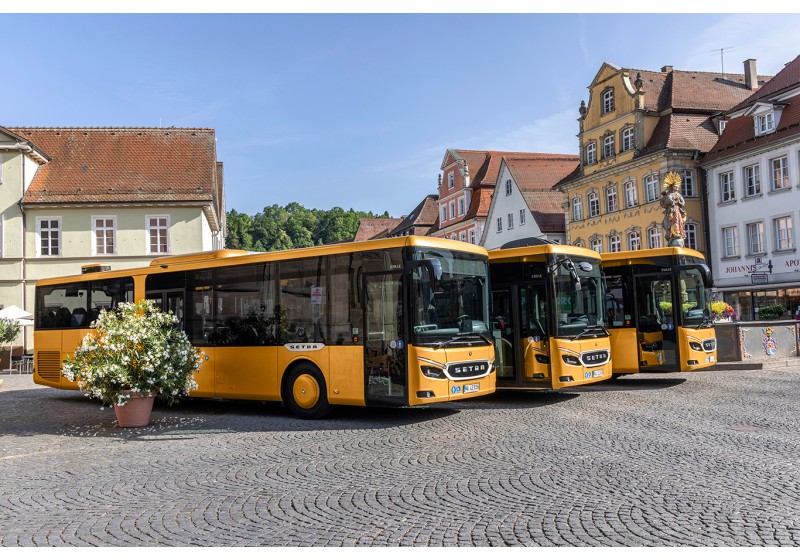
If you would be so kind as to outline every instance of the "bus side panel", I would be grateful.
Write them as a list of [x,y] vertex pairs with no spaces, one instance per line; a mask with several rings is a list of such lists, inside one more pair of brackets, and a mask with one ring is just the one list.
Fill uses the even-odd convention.
[[613,328],[608,330],[611,336],[610,340],[612,356],[613,373],[639,373],[639,347],[637,339],[636,329],[632,328]]
[[215,397],[215,353],[218,348],[210,347],[200,347],[203,353],[202,360],[202,364],[199,372],[196,372],[194,378],[198,385],[198,389],[190,393],[190,397]]
[[215,347],[214,373],[216,397],[225,398],[254,399],[280,401],[280,392],[278,386],[277,361],[278,348],[273,346],[258,346],[254,347]]
[[327,386],[327,396],[329,404],[365,406],[364,385],[365,381],[364,362],[364,350],[363,346],[327,346],[319,350],[304,352],[295,352],[278,346],[276,387],[280,397],[280,389],[282,385],[283,375],[291,368],[293,363],[303,360],[314,363],[322,373]]
[[73,329],[69,330],[40,330],[35,332],[34,347],[34,383],[62,389],[77,390],[78,386],[76,382],[72,382],[62,376],[61,370],[62,362],[68,355],[72,356],[75,350],[80,345],[83,338],[90,330],[86,329]]
[[[681,360],[680,367],[680,371],[691,371],[711,367],[717,363],[715,328],[697,329],[689,329],[678,327],[678,335]],[[704,341],[714,339],[713,351],[695,350],[691,348],[690,342],[694,342],[702,347]]]
[[330,349],[331,359],[330,375],[326,377],[328,384],[329,402],[333,404],[365,406],[364,385],[365,381],[364,362],[364,347],[357,345],[339,346]]
[[[565,339],[552,339],[550,358],[551,362],[552,388],[559,389],[588,384],[610,379],[612,375],[612,363],[610,358],[605,364],[588,367],[582,364],[578,365],[568,365],[561,356],[580,354],[586,352],[600,351],[604,350],[610,353],[610,340],[604,337],[596,339],[571,340]],[[563,382],[561,378],[569,378]]]

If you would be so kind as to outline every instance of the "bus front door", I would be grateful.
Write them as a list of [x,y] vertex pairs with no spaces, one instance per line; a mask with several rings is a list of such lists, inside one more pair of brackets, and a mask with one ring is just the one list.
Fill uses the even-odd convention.
[[676,297],[672,273],[645,274],[635,277],[636,317],[639,363],[641,372],[672,372],[680,370],[677,337],[678,332],[675,313]]
[[492,331],[495,342],[495,355],[497,387],[513,387],[517,385],[517,377],[516,373],[520,370],[520,366],[517,362],[516,341],[518,331],[515,327],[519,322],[518,286],[494,289],[492,293],[493,303],[493,312]]
[[402,273],[390,273],[364,274],[364,287],[366,304],[364,338],[366,388],[365,399],[367,405],[401,405],[408,404],[408,381],[405,344],[407,340],[404,334],[404,299]]

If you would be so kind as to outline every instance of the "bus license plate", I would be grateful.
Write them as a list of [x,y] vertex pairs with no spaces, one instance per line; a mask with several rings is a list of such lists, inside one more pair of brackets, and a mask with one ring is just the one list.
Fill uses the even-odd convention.
[[599,370],[594,370],[592,373],[592,377],[595,378],[602,377],[604,373],[605,372],[601,369],[597,369]]
[[463,393],[465,394],[479,391],[479,383],[474,383],[472,384],[467,384],[463,386]]

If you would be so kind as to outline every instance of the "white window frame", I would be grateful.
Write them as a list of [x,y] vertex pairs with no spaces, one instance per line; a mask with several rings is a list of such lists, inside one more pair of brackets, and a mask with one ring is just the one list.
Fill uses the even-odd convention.
[[600,216],[600,211],[599,196],[597,192],[593,191],[587,195],[589,206],[588,210],[589,214],[587,215],[591,218]]
[[[97,216],[91,216],[91,225],[93,242],[92,249],[92,256],[102,256],[115,255],[117,252],[116,233],[117,229],[116,224],[116,216],[99,215]],[[102,253],[98,249],[99,233],[111,230],[111,251],[104,250]],[[98,226],[98,221],[112,221],[110,226],[105,224]],[[107,249],[107,236],[103,235],[103,241],[104,249]]]
[[629,250],[642,250],[641,233],[638,231],[632,231],[628,233],[628,242]]
[[[773,219],[773,225],[774,243],[775,251],[788,251],[793,250],[795,246],[794,241],[793,222],[792,215],[785,215]],[[785,223],[787,227],[781,227],[781,222]]]
[[609,237],[609,252],[621,252],[622,247],[621,243],[621,239],[619,235],[613,235]]
[[744,190],[743,197],[751,197],[761,195],[760,170],[760,165],[756,163],[745,167],[743,169]]
[[603,253],[603,239],[598,234],[598,236],[590,238],[590,249],[598,253]]
[[697,242],[697,226],[692,223],[684,223],[685,243],[685,247],[696,250],[698,249]]
[[514,216],[513,212],[507,214],[507,229],[510,230],[514,228],[514,219],[513,221]]
[[497,233],[501,233],[503,231],[502,218],[503,217],[498,217],[496,221],[497,229]]
[[736,200],[735,193],[735,184],[733,171],[726,171],[718,174],[720,194],[720,201],[723,203],[728,202],[732,202]]
[[610,113],[614,111],[614,92],[613,88],[609,88],[602,92],[602,114],[605,115]]
[[654,174],[650,174],[645,177],[646,200],[648,203],[656,201],[659,199],[659,179],[658,175]]
[[505,192],[506,196],[510,196],[512,193],[512,183],[511,179],[507,179],[505,183]]
[[455,174],[453,170],[450,170],[448,174],[448,187],[449,189],[453,189],[455,185]]
[[789,179],[788,156],[784,155],[770,160],[771,180],[771,187],[773,191],[777,191],[785,189],[790,186]]
[[606,187],[606,196],[607,212],[614,212],[619,211],[619,205],[617,189],[616,185]]
[[756,136],[758,136],[766,134],[774,131],[775,127],[774,111],[770,111],[760,114],[754,115]]
[[638,190],[635,181],[630,180],[623,183],[624,190],[625,194],[626,208],[630,208],[634,207],[638,205]]
[[476,243],[476,232],[474,228],[469,229],[469,243],[474,244]]
[[594,140],[587,143],[585,147],[585,165],[594,165],[597,161],[597,148],[596,141]]
[[[170,233],[170,215],[146,215],[145,219],[146,241],[146,254],[150,255],[155,254],[161,255],[170,253],[171,248]],[[151,251],[153,231],[156,229],[161,230],[163,227],[165,230],[166,251]],[[165,225],[163,226],[159,224],[155,227],[151,225],[151,220],[161,220],[161,219],[165,220]],[[161,239],[157,239],[158,242]]]
[[573,221],[580,221],[584,219],[583,213],[582,202],[582,197],[577,196],[572,199],[573,211]]
[[[758,221],[746,224],[747,243],[748,255],[758,255],[765,254],[764,232],[763,221]],[[758,244],[754,245],[754,240]]]
[[694,184],[694,174],[692,170],[687,169],[682,172],[683,179],[681,187],[681,192],[682,196],[687,197],[695,197],[697,196]]
[[450,220],[456,218],[456,201],[452,199],[449,203]]
[[658,248],[662,248],[662,233],[660,227],[656,226],[648,229],[648,247],[651,249]]
[[628,126],[630,127],[623,128],[621,132],[621,152],[630,151],[634,146],[634,130],[632,126]]
[[458,214],[459,216],[463,216],[466,212],[466,201],[465,197],[460,197],[458,200]]
[[442,204],[441,206],[440,204],[440,222],[442,222],[443,223],[447,221],[447,206],[446,204]]
[[613,134],[608,134],[603,137],[602,146],[602,158],[605,159],[613,157],[615,154],[615,139]]
[[723,258],[739,257],[737,225],[720,228],[722,229],[722,248]]
[[[36,253],[37,257],[62,257],[62,216],[42,216],[36,218]],[[48,222],[48,225],[45,231],[49,232],[54,231],[56,232],[57,251],[55,253],[51,252],[53,247],[49,245],[47,254],[44,253],[42,245],[43,240],[42,235],[43,231],[42,222]],[[57,222],[57,226],[54,230],[49,222]],[[48,235],[48,238],[52,240],[52,236]]]
[[527,213],[525,208],[521,208],[519,212],[519,220],[520,226],[525,225],[526,221],[526,213]]
[[463,231],[459,232],[459,240],[463,242],[466,242],[466,231]]

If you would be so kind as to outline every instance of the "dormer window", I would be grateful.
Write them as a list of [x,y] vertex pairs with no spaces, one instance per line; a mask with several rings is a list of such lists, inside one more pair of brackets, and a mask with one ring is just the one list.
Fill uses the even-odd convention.
[[610,113],[614,111],[614,91],[611,87],[602,92],[602,114],[604,115]]
[[727,120],[720,120],[718,124],[719,132],[720,136],[723,133],[728,122]]
[[755,119],[756,135],[761,135],[766,134],[773,131],[775,127],[774,124],[774,113],[772,111],[754,116]]

